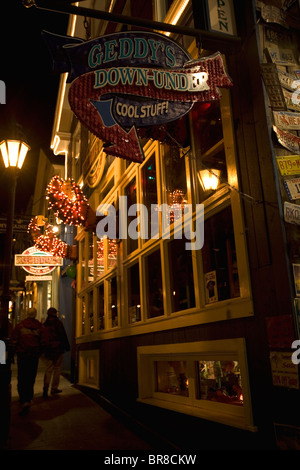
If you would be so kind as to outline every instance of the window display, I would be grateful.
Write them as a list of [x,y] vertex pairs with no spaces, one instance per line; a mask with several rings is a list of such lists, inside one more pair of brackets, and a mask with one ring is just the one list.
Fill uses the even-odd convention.
[[184,361],[155,361],[156,373],[156,391],[169,394],[178,395],[188,397],[189,395],[189,384],[187,370],[187,363]]
[[114,277],[109,281],[109,306],[110,326],[114,327],[118,326],[118,313],[117,292],[117,279],[118,278]]
[[198,361],[199,381],[199,398],[202,400],[208,400],[235,405],[243,406],[243,396],[241,384],[241,375],[238,361]]

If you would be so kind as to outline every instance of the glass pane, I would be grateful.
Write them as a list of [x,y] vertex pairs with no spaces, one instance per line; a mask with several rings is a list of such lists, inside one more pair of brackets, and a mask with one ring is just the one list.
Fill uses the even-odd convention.
[[195,135],[195,139],[200,150],[200,155],[197,159],[197,174],[201,200],[203,200],[210,196],[218,187],[221,183],[227,181],[227,171],[225,154],[220,106],[219,102],[212,102],[210,103],[201,103],[192,111],[193,115],[193,126]]
[[[164,160],[165,168],[166,190],[167,203],[170,207],[174,207],[175,211],[180,208],[183,212],[184,206],[187,202],[187,188],[186,179],[185,158],[180,158],[180,151],[178,148],[174,147],[165,146],[165,151]],[[169,223],[173,223],[174,220],[174,212],[170,214],[170,219]],[[176,219],[179,215],[179,214],[175,214]]]
[[142,169],[141,176],[141,189],[143,196],[143,204],[147,207],[148,213],[148,238],[152,238],[158,231],[158,224],[156,227],[153,223],[151,232],[151,216],[150,218],[151,210],[151,205],[156,205],[158,204],[156,180],[156,173],[155,154],[153,154],[148,160],[145,164]]
[[88,269],[88,281],[91,282],[94,280],[94,240],[93,233],[91,232],[88,233],[89,248],[89,252]]
[[240,368],[238,361],[198,361],[200,399],[214,401],[236,405],[243,406],[243,399]]
[[117,281],[116,277],[113,277],[109,282],[109,303],[110,319],[111,327],[115,327],[118,326],[118,317],[117,296]]
[[128,322],[133,323],[137,322],[141,320],[141,316],[140,293],[139,270],[139,264],[137,263],[131,267],[127,269],[128,283]]
[[82,330],[81,332],[83,336],[85,333],[85,329],[86,313],[86,308],[85,297],[83,297],[82,300]]
[[81,258],[82,259],[81,266],[81,288],[84,288],[85,284],[85,268],[86,264],[85,257],[85,244],[84,240],[80,242]]
[[234,235],[232,217],[231,206],[222,211],[205,221],[204,226],[204,245],[202,251],[203,267],[205,284],[206,300],[206,304],[240,296],[239,282]]
[[187,370],[187,363],[184,361],[159,361],[155,362],[156,368],[156,391],[159,392],[175,395],[178,395],[188,397],[189,395],[189,386]]
[[[127,198],[127,206],[128,208],[133,205],[137,203],[137,191],[136,178],[135,178],[125,187],[124,194]],[[138,239],[134,239],[128,235],[127,240],[127,254],[131,253],[132,252],[138,248]],[[127,228],[129,227],[128,226],[132,221],[136,219],[137,215],[133,216],[128,215],[127,220]],[[127,232],[128,234],[128,229]]]
[[169,262],[170,284],[172,311],[173,312],[195,307],[195,299],[194,284],[192,260],[192,251],[184,249],[186,241],[183,239],[181,240],[174,240],[169,243],[168,250]]
[[102,275],[104,272],[104,240],[102,239],[98,240],[97,241],[97,275],[98,277]]
[[94,330],[94,313],[93,296],[93,292],[92,290],[89,294],[89,318],[90,332],[93,332]]
[[108,251],[109,249],[108,256],[108,269],[110,269],[116,266],[117,264],[117,250],[118,246],[116,240],[112,239],[109,239],[108,242]]
[[98,329],[101,330],[105,328],[104,318],[104,286],[105,285],[101,284],[100,285],[98,288],[98,300],[97,304],[98,316]]
[[146,268],[147,286],[147,306],[148,318],[153,318],[164,314],[163,301],[162,277],[161,270],[161,265],[160,250],[158,250],[146,257],[146,263],[145,270]]

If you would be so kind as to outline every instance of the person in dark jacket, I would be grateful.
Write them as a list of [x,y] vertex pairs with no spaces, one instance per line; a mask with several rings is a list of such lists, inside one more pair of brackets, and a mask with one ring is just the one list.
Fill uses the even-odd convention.
[[46,363],[46,368],[44,376],[43,398],[47,398],[51,380],[52,377],[51,390],[52,395],[63,392],[58,387],[59,385],[62,360],[64,352],[69,351],[70,347],[67,335],[63,325],[57,315],[57,311],[54,307],[50,307],[47,311],[47,318],[44,324],[46,333],[45,336],[45,346],[44,355]]
[[28,414],[34,394],[34,386],[37,373],[39,358],[42,352],[43,336],[43,326],[36,318],[37,312],[35,308],[30,308],[27,314],[27,318],[21,321],[15,328],[12,333],[11,340],[11,344],[13,355],[16,353],[17,357],[18,375],[18,383],[17,387],[21,406],[22,408],[19,414],[22,415]]

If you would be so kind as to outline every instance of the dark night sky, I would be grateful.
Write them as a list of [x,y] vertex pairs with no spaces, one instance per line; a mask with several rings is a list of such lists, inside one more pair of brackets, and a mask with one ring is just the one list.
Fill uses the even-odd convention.
[[[34,190],[35,175],[40,147],[49,151],[59,80],[59,76],[51,74],[51,59],[41,36],[41,31],[45,29],[58,34],[66,34],[68,19],[68,15],[40,10],[34,7],[28,9],[24,7],[21,0],[2,0],[0,8],[1,21],[0,38],[1,51],[0,74],[0,79],[6,83],[6,104],[0,104],[0,140],[6,138],[11,123],[16,122],[21,125],[31,150],[27,155],[24,165],[18,179],[15,210],[16,214],[24,213],[30,197]],[[5,213],[5,170],[1,155],[0,172],[0,214]]]

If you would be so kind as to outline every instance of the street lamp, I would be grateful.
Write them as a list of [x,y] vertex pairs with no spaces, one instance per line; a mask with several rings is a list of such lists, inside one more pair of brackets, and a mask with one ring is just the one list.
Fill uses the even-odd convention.
[[18,174],[22,167],[27,153],[30,148],[25,142],[18,140],[3,140],[0,144],[0,149],[6,170],[5,171],[8,183],[7,216],[6,236],[4,260],[3,279],[3,285],[1,301],[0,332],[0,338],[5,340],[8,335],[8,318],[10,294],[9,290],[10,284],[11,266],[12,248],[13,226],[15,199],[15,193]]
[[[9,333],[8,328],[9,303],[10,299],[10,281],[12,261],[12,249],[13,227],[15,200],[15,193],[18,174],[22,167],[27,153],[30,148],[25,142],[14,139],[12,140],[5,140],[0,143],[0,149],[3,159],[5,167],[5,175],[8,187],[7,196],[7,220],[4,259],[1,300],[0,317],[0,335],[1,345],[8,344]],[[7,363],[0,365],[0,413],[1,417],[0,436],[0,446],[8,439],[10,418],[11,376],[10,362],[8,359]]]

